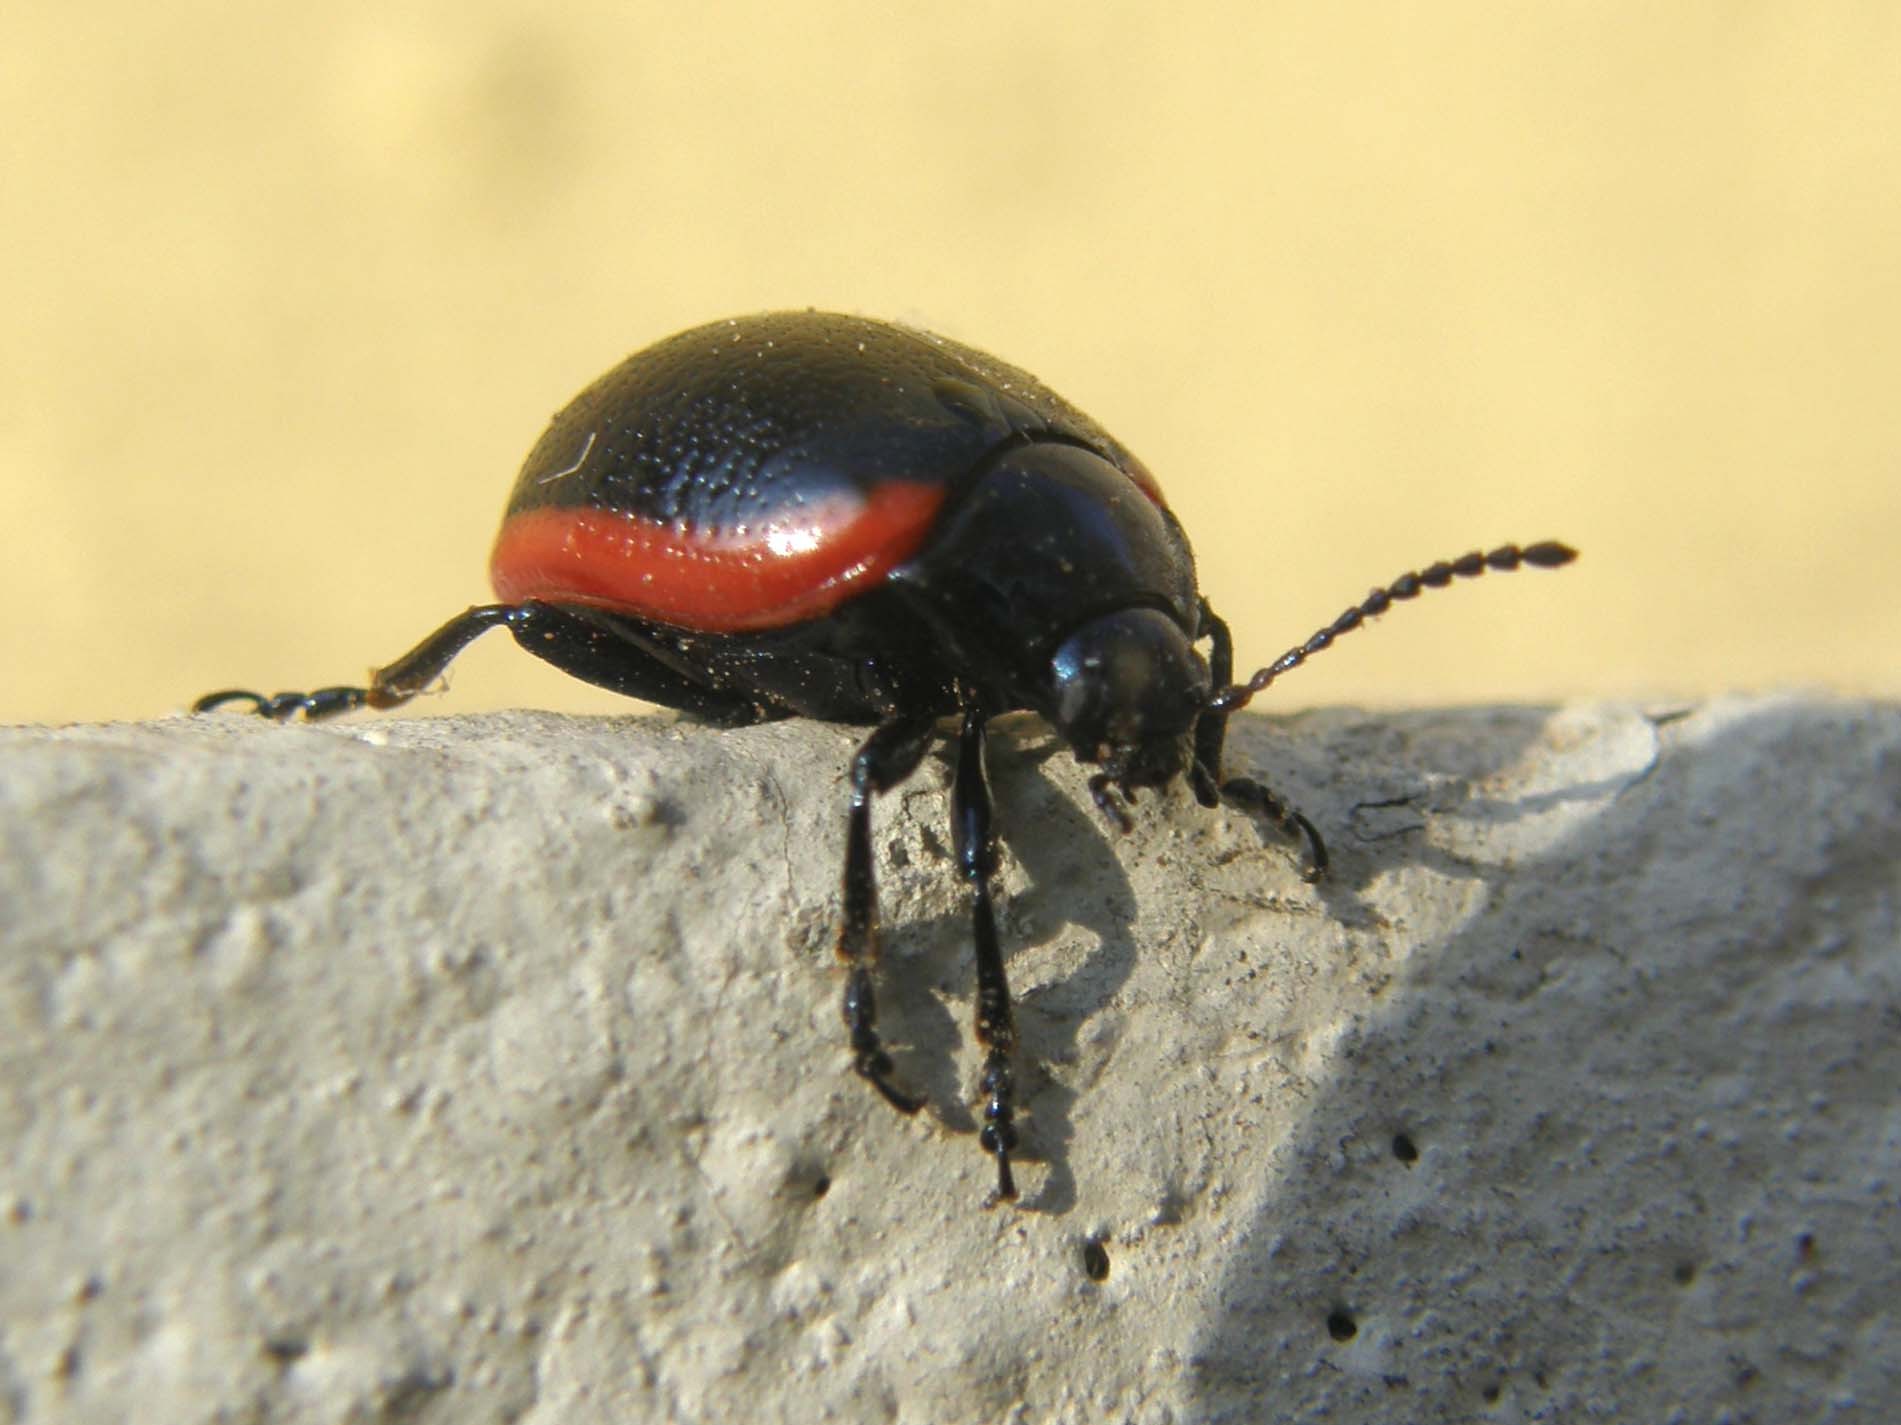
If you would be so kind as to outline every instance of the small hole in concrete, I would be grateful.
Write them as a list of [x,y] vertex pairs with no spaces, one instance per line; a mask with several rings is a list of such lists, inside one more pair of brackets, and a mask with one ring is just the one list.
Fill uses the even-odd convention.
[[1502,1395],[1502,1387],[1497,1382],[1487,1384],[1482,1388],[1481,1393],[1482,1399],[1488,1404],[1496,1404]]
[[804,1159],[790,1164],[781,1181],[779,1191],[785,1199],[795,1205],[812,1203],[825,1198],[832,1186],[832,1180],[828,1172],[815,1161]]
[[1408,1166],[1418,1159],[1418,1148],[1413,1139],[1403,1131],[1395,1134],[1392,1143],[1392,1151],[1395,1158]]
[[1672,1269],[1672,1279],[1677,1285],[1687,1287],[1693,1283],[1697,1274],[1697,1266],[1691,1261],[1680,1261]]
[[1110,1272],[1110,1260],[1102,1241],[1092,1237],[1083,1242],[1081,1255],[1084,1272],[1091,1281],[1100,1282],[1105,1280]]
[[1344,1307],[1337,1307],[1327,1316],[1326,1325],[1330,1337],[1337,1342],[1342,1342],[1352,1339],[1357,1333],[1357,1323],[1351,1313]]
[[1816,1254],[1816,1239],[1812,1233],[1804,1232],[1796,1238],[1796,1248],[1798,1256],[1805,1261],[1812,1260]]
[[264,1344],[264,1351],[267,1357],[281,1365],[289,1365],[302,1358],[309,1350],[309,1343],[300,1337],[287,1336],[267,1339]]

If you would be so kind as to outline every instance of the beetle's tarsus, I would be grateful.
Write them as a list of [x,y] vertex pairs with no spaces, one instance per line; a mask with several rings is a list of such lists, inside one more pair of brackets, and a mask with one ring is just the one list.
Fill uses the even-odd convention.
[[1292,816],[1306,838],[1308,850],[1301,872],[1302,879],[1311,884],[1325,879],[1330,870],[1330,860],[1324,841],[1311,821],[1298,811],[1292,811]]
[[1133,820],[1119,799],[1109,774],[1097,773],[1089,778],[1087,786],[1098,812],[1120,833],[1127,834],[1133,830]]
[[267,696],[248,690],[227,690],[201,697],[192,704],[191,712],[195,714],[209,713],[232,703],[249,702],[249,714],[280,722],[289,721],[300,715],[307,721],[316,721],[356,710],[372,700],[372,690],[354,686],[334,686],[307,692],[289,691]]
[[881,1050],[875,1050],[869,1053],[861,1052],[855,1057],[853,1066],[856,1073],[867,1080],[894,1109],[907,1116],[916,1114],[923,1107],[924,1099],[911,1095],[897,1088],[890,1078],[894,1067],[888,1055]]
[[1018,1192],[1012,1171],[1008,1152],[1000,1149],[994,1153],[997,1162],[998,1180],[996,1189],[985,1198],[983,1205],[986,1209],[997,1206],[1001,1203],[1017,1201]]

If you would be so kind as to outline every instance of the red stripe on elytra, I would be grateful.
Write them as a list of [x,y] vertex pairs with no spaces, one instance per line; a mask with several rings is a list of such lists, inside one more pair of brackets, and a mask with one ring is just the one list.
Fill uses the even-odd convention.
[[941,485],[892,481],[878,485],[869,496],[840,495],[757,526],[711,533],[655,523],[625,514],[585,508],[544,507],[512,515],[505,521],[491,557],[490,579],[500,599],[511,604],[529,599],[604,608],[682,628],[711,632],[736,632],[783,627],[822,616],[864,590],[917,551],[927,536],[946,492]]
[[1150,501],[1160,509],[1167,510],[1168,506],[1158,481],[1141,463],[1131,456],[1119,465]]

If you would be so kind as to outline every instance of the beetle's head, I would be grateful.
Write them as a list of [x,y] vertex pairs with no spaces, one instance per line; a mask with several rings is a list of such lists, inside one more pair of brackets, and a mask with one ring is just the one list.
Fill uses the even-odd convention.
[[1052,696],[1049,716],[1081,761],[1100,765],[1103,771],[1091,782],[1099,805],[1119,820],[1127,819],[1105,805],[1105,789],[1113,783],[1128,797],[1138,788],[1164,786],[1189,766],[1193,731],[1212,691],[1209,669],[1182,628],[1166,614],[1151,608],[1127,608],[1086,621],[1059,645],[1051,661]]

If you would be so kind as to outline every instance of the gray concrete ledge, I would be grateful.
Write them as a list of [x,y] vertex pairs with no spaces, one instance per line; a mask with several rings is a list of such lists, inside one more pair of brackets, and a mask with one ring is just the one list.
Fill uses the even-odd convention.
[[[983,1211],[991,1171],[975,1144],[968,929],[949,859],[943,762],[882,803],[876,825],[887,941],[882,1023],[927,1112],[902,1120],[846,1071],[833,955],[850,731],[797,723],[721,734],[660,720],[504,716],[279,728],[230,717],[0,734],[0,1421],[1162,1421],[1349,1420],[1894,1421],[1901,1404],[1901,711],[1817,700],[1739,700],[1671,711],[1600,707],[1238,720],[1233,750],[1329,833],[1337,876],[1312,889],[1273,836],[1175,794],[1142,803],[1132,836],[1104,836],[1074,764],[1028,719],[1004,723],[991,749],[1006,854],[1001,921],[1026,1052],[1025,1202]],[[1084,1270],[1087,1241],[1106,1253],[1106,1279]]]

